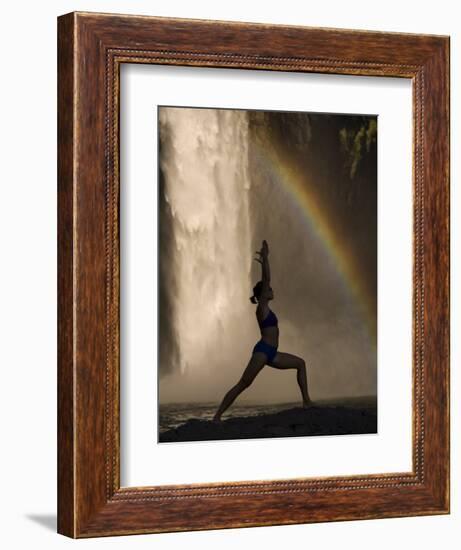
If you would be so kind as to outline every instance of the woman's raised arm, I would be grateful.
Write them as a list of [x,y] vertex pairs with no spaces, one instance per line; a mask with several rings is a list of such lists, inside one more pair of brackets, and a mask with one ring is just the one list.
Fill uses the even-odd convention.
[[261,263],[262,269],[262,274],[263,292],[267,291],[270,286],[270,269],[268,257],[269,253],[269,248],[266,240],[263,240],[262,248],[258,253],[260,256],[260,258],[256,260]]

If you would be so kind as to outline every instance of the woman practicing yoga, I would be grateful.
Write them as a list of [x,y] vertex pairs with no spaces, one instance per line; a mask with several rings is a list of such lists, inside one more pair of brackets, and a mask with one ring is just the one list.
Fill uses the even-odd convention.
[[266,364],[272,367],[280,369],[297,369],[297,379],[302,395],[303,407],[307,408],[312,404],[308,392],[305,361],[301,358],[294,355],[277,350],[279,333],[277,317],[268,305],[269,300],[273,300],[274,294],[270,284],[270,273],[268,257],[269,253],[269,248],[266,240],[263,240],[261,251],[257,251],[260,257],[254,259],[262,264],[262,280],[257,283],[253,289],[253,295],[250,299],[253,303],[257,303],[256,316],[261,332],[261,339],[254,345],[252,356],[239,381],[226,394],[214,417],[213,422],[220,422],[223,413],[245,389],[249,387],[257,375]]

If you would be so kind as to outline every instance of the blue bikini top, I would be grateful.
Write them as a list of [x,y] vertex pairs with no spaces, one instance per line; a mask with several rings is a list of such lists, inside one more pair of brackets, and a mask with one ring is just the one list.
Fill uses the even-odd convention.
[[266,318],[261,322],[258,321],[260,328],[264,328],[272,326],[277,326],[278,324],[278,320],[276,316],[272,310],[268,310],[270,311]]

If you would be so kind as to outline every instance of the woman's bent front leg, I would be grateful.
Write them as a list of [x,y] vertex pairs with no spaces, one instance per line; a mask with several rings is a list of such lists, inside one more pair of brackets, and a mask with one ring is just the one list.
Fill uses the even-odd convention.
[[306,367],[305,361],[302,358],[292,354],[283,352],[277,352],[277,353],[272,361],[268,363],[272,367],[280,369],[289,369],[293,368],[297,369],[297,381],[302,395],[303,405],[304,408],[311,406],[312,402],[309,395],[308,390]]

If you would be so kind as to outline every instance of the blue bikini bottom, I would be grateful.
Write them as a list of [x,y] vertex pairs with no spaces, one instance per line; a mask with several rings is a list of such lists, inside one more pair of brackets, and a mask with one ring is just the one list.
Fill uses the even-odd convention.
[[272,346],[264,341],[263,340],[259,340],[256,344],[253,349],[253,353],[256,352],[261,352],[265,353],[268,359],[268,362],[271,362],[274,358],[277,352],[277,347]]

